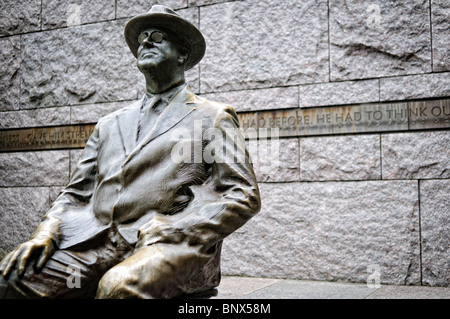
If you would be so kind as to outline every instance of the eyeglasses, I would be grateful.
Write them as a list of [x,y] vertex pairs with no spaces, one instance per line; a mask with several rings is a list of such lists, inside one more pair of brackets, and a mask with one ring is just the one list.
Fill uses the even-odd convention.
[[143,44],[144,40],[149,39],[153,42],[156,43],[161,43],[163,39],[167,38],[167,35],[159,31],[154,31],[150,33],[145,31],[141,33],[138,38],[138,42],[141,44]]

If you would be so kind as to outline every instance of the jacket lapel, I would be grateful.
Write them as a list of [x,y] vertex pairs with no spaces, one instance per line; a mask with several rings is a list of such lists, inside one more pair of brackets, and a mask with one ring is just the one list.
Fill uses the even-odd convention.
[[159,116],[153,128],[134,149],[129,155],[124,164],[127,163],[149,143],[154,139],[170,130],[173,127],[180,122],[190,113],[195,109],[195,101],[196,101],[194,93],[186,86],[176,95]]
[[116,116],[117,123],[118,121],[119,132],[125,153],[125,157],[129,156],[136,146],[136,138],[139,120],[140,112],[140,108],[144,100],[144,97],[138,101],[130,106],[124,109],[125,110]]

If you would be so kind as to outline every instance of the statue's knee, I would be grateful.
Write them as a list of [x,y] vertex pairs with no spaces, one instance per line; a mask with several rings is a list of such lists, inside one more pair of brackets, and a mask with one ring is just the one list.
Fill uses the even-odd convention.
[[101,299],[115,299],[132,298],[132,290],[131,288],[134,284],[135,280],[127,272],[123,267],[115,267],[106,272],[105,274],[101,279],[98,286],[97,291],[96,298]]
[[[116,266],[108,271],[100,280],[97,290],[96,299],[143,299],[166,298],[170,298],[167,289],[169,287],[170,277],[165,277],[163,281],[159,276],[154,276],[155,272],[151,271],[145,274],[139,273],[132,269],[122,266],[118,267]],[[162,285],[162,281],[167,283],[166,285]]]

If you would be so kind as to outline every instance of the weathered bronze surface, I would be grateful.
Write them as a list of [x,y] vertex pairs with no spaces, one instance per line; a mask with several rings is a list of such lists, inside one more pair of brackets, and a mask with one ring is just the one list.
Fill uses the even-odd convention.
[[[95,126],[69,184],[60,194],[30,239],[8,254],[0,265],[0,298],[171,298],[208,292],[220,283],[220,254],[223,239],[244,224],[260,210],[260,198],[254,172],[238,128],[238,118],[232,107],[196,96],[185,84],[184,71],[198,63],[204,54],[205,46],[202,35],[194,26],[167,7],[154,5],[149,13],[131,19],[125,29],[125,37],[132,52],[137,58],[137,66],[146,78],[146,94],[141,100],[100,120]],[[24,133],[28,142],[38,146],[49,142],[61,146],[74,140],[81,144],[88,133],[83,130],[60,130],[55,128],[45,136],[29,131]],[[208,159],[197,156],[198,147],[201,154],[211,154]],[[9,136],[6,143],[14,143],[14,137]]]

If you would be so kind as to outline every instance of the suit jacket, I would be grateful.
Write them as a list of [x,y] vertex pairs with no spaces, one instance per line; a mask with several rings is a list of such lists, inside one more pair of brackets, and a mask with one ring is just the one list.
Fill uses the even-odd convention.
[[[86,241],[114,226],[126,241],[137,247],[159,243],[183,243],[207,251],[213,246],[221,243],[222,239],[240,227],[260,210],[260,197],[255,175],[242,137],[237,129],[239,125],[236,114],[232,107],[196,96],[186,85],[163,110],[150,133],[136,146],[136,132],[142,100],[100,119],[87,143],[79,162],[68,185],[61,193],[43,219],[33,236],[50,236],[61,250]],[[214,154],[215,161],[197,157],[205,154]],[[180,157],[188,160],[180,161]]]

